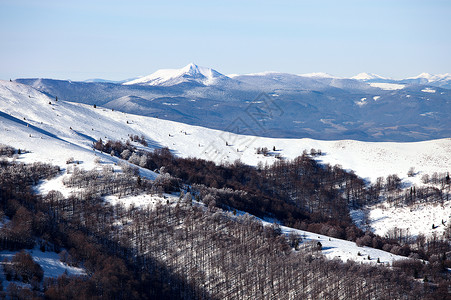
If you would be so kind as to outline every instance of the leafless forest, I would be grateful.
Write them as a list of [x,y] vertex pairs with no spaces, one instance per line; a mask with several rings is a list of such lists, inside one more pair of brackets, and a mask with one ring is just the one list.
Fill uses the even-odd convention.
[[[6,280],[22,281],[26,286],[10,283],[7,289],[1,292],[3,296],[21,299],[196,299],[449,299],[450,274],[446,269],[451,267],[449,229],[446,237],[405,239],[401,233],[391,238],[381,237],[358,229],[349,218],[349,208],[380,201],[381,197],[392,197],[388,201],[441,201],[449,191],[449,174],[437,175],[434,192],[402,191],[395,177],[382,179],[375,185],[368,185],[353,174],[336,167],[319,165],[307,154],[292,161],[281,161],[272,166],[249,167],[240,163],[218,166],[204,160],[175,158],[166,148],[150,152],[141,152],[126,144],[100,141],[95,146],[99,150],[125,158],[132,163],[161,173],[155,182],[140,177],[135,167],[124,163],[122,172],[116,172],[110,167],[92,171],[82,170],[70,164],[64,182],[67,187],[76,187],[79,192],[67,198],[57,191],[50,192],[45,196],[36,195],[32,189],[40,180],[62,174],[58,168],[45,164],[28,165],[0,160],[0,214],[9,220],[0,230],[0,249],[18,251],[11,261],[3,262]],[[303,241],[300,235],[283,236],[277,225],[266,227],[248,215],[236,216],[234,209],[248,212],[260,217],[273,217],[290,226],[354,241],[360,245],[367,245],[411,257],[389,268],[381,265],[372,266],[326,259],[322,256],[319,245]],[[64,275],[56,279],[42,278],[42,270],[22,250],[38,246],[41,250],[58,252],[63,262],[86,269],[86,276],[74,277]],[[126,208],[119,205],[111,206],[102,199],[106,195],[128,196],[141,193],[160,195],[161,201],[156,206]],[[164,193],[181,192],[176,204],[164,200]],[[2,152],[6,157],[16,150]]]

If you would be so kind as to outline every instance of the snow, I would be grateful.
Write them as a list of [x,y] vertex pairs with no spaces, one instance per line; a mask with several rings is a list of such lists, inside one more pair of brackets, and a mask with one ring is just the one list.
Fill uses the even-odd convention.
[[[230,74],[226,75],[230,78],[233,78],[241,76],[260,76],[281,75],[292,75],[292,74],[276,71],[264,71],[262,72],[251,73],[245,74]],[[339,77],[323,72],[313,72],[315,73],[295,74],[294,73],[293,75],[301,77],[306,77],[315,79],[316,78],[326,78],[337,79],[341,79],[343,78]]]
[[219,77],[224,76],[216,71],[209,68],[202,67],[198,66],[193,63],[191,63],[186,66],[180,69],[162,69],[158,70],[152,74],[147,76],[142,77],[134,80],[123,83],[125,85],[132,85],[136,84],[147,85],[154,85],[169,86],[184,82],[186,77],[191,77],[197,79],[202,83],[206,85],[211,85],[215,83]]
[[228,75],[228,77],[249,76],[260,76],[277,75],[284,75],[288,73],[286,73],[275,71],[262,71],[264,72],[249,73],[240,75],[238,74],[232,74]]
[[[187,75],[192,76],[192,75],[201,74],[207,78],[204,83],[210,85],[215,83],[215,78],[218,74],[232,78],[243,76],[263,76],[281,74],[288,74],[277,71],[267,71],[243,74],[231,74],[223,75],[211,68],[201,67],[193,63],[191,63],[184,67],[179,69],[160,69],[150,75],[135,78],[121,81],[114,81],[99,79],[94,79],[86,80],[86,82],[106,82],[121,83],[127,85],[139,84],[152,85],[162,85],[164,86],[173,85],[174,80]],[[423,79],[430,83],[435,82],[451,81],[451,73],[439,74],[421,73],[420,75],[404,78],[407,80]],[[390,81],[394,79],[376,74],[363,72],[348,78],[353,80],[368,81],[376,80],[381,81]],[[297,74],[297,76],[313,78],[321,78],[344,79],[340,77],[323,72],[313,72],[311,73]]]
[[273,76],[297,76],[314,80],[329,79],[351,79],[370,83],[371,87],[376,87],[385,90],[396,90],[404,88],[406,85],[422,83],[429,83],[445,88],[449,87],[449,82],[451,82],[451,73],[437,74],[422,73],[416,76],[404,78],[399,80],[372,73],[367,73],[363,72],[351,77],[339,77],[323,72],[316,72],[300,74],[293,74],[276,71],[268,71],[245,74],[229,74],[226,76],[210,68],[197,66],[193,62],[184,67],[179,69],[161,69],[149,75],[121,81],[112,81],[99,79],[87,80],[87,82],[110,82],[127,85],[171,86],[182,83],[195,82],[208,86],[214,85],[223,80],[230,80],[238,77],[249,76],[260,76],[264,77]]
[[361,98],[360,101],[357,101],[356,104],[361,107],[367,104],[367,98],[365,97],[366,98]]
[[[372,264],[377,264],[378,257],[381,264],[391,265],[395,260],[406,259],[406,257],[395,255],[385,251],[369,247],[358,247],[355,242],[339,239],[327,236],[284,226],[280,226],[282,233],[288,236],[292,232],[298,234],[302,239],[302,243],[312,242],[316,243],[319,242],[323,245],[321,251],[327,258],[332,259],[337,258],[345,262],[348,260],[353,260],[357,262]],[[164,194],[163,197],[142,194],[135,196],[130,196],[119,198],[114,195],[104,197],[105,201],[113,205],[120,204],[126,207],[134,206],[137,207],[152,207],[159,203],[166,205],[167,201],[171,204],[177,203],[179,196],[172,194]],[[270,226],[274,223],[280,223],[275,220],[263,220],[259,218],[242,211],[235,210],[237,217],[246,214],[259,221],[265,226]],[[203,203],[192,200],[194,205],[205,207]],[[236,216],[231,212],[224,213],[233,219]]]
[[[78,162],[78,166],[88,170],[98,167],[94,160],[99,159],[105,164],[117,164],[121,159],[92,150],[92,142],[99,138],[120,140],[124,141],[128,138],[128,134],[136,133],[131,124],[127,124],[127,115],[119,112],[115,113],[116,118],[99,115],[101,110],[104,114],[107,110],[90,106],[61,101],[56,101],[28,86],[12,82],[0,81],[0,143],[12,146],[29,152],[19,157],[18,161],[28,163],[41,161],[57,165],[63,169],[67,168],[66,162],[69,157],[73,157]],[[148,170],[140,170],[143,176],[154,178],[156,175]]]
[[378,88],[385,90],[398,90],[402,89],[407,85],[402,84],[388,83],[384,83],[380,82],[382,83],[370,83],[369,82],[370,86]]
[[[36,248],[31,250],[26,250],[32,257],[35,262],[39,264],[42,268],[44,272],[44,277],[57,277],[62,275],[66,272],[70,275],[78,276],[85,275],[85,271],[81,268],[70,266],[65,263],[61,262],[58,254],[54,252],[43,252]],[[3,259],[8,258],[9,261],[17,252],[11,251],[0,251],[0,260],[3,261]]]
[[297,75],[303,77],[320,78],[326,78],[341,79],[341,78],[327,73],[321,72],[316,72],[312,73],[299,74]]
[[352,77],[350,77],[350,79],[361,80],[366,80],[379,79],[383,79],[385,80],[390,78],[383,77],[379,75],[371,73],[360,73]]
[[174,203],[178,201],[179,197],[178,195],[168,194],[164,193],[162,197],[157,195],[143,194],[126,196],[120,198],[116,195],[109,195],[104,197],[105,202],[109,203],[110,205],[114,206],[118,204],[122,205],[127,208],[134,207],[154,207],[157,203],[166,204],[168,200],[170,204]]
[[438,113],[435,112],[428,112],[420,114],[420,116],[423,116],[432,117]]
[[[352,260],[358,262],[372,264],[377,264],[378,257],[380,262],[381,263],[391,265],[396,260],[406,259],[406,257],[400,256],[381,250],[364,246],[362,247],[357,246],[355,242],[348,241],[322,235],[301,230],[293,229],[285,226],[281,226],[282,232],[288,234],[293,231],[301,236],[304,240],[304,242],[312,241],[321,243],[322,247],[322,252],[328,259],[333,259],[337,258],[345,262],[348,260]],[[370,259],[367,259],[369,255]]]
[[[353,260],[357,262],[372,264],[377,264],[377,258],[382,264],[391,265],[395,260],[406,259],[406,257],[395,255],[385,251],[369,247],[358,247],[355,242],[348,241],[306,231],[296,229],[284,226],[280,226],[282,233],[288,236],[293,231],[302,238],[302,243],[314,242],[315,244],[319,241],[322,245],[322,252],[328,259],[339,259],[345,262],[348,260]],[[120,204],[126,207],[134,206],[137,207],[152,207],[159,203],[166,205],[168,200],[170,205],[178,202],[179,196],[172,194],[164,194],[163,197],[142,194],[135,196],[130,196],[119,198],[113,195],[104,197],[104,199],[112,205]],[[252,218],[261,222],[265,226],[270,226],[274,223],[280,224],[277,220],[262,219],[239,210],[235,210],[236,216],[231,211],[223,213],[231,218],[235,218],[237,216],[248,215]],[[192,200],[193,204],[198,206],[205,207],[203,203]]]
[[[321,163],[339,164],[346,169],[353,170],[360,176],[373,182],[380,176],[398,174],[405,182],[420,183],[419,177],[426,173],[450,171],[451,161],[451,139],[444,139],[411,143],[399,143],[363,142],[350,140],[324,141],[309,139],[290,139],[268,138],[236,134],[149,117],[132,115],[104,108],[53,100],[30,87],[12,82],[0,81],[0,142],[30,152],[19,156],[18,160],[25,162],[45,161],[67,169],[66,160],[71,157],[78,161],[81,168],[92,169],[97,167],[95,160],[100,157],[102,165],[119,163],[121,159],[92,150],[92,142],[99,138],[126,141],[129,134],[144,135],[149,145],[149,149],[167,147],[175,154],[182,157],[195,157],[211,160],[217,163],[233,162],[237,159],[254,166],[261,162],[270,164],[276,161],[275,154],[288,158],[294,158],[313,148],[322,150],[323,155],[317,158]],[[256,147],[266,147],[271,150],[275,146],[277,151],[268,156],[256,154]],[[155,178],[156,174],[140,168],[141,176]],[[406,176],[410,167],[414,167],[419,175],[412,178]]]
[[[0,142],[27,151],[16,159],[20,162],[30,163],[40,161],[60,166],[63,172],[74,165],[66,165],[67,158],[72,157],[79,163],[75,165],[88,170],[112,164],[116,171],[120,169],[117,165],[124,160],[92,150],[92,142],[99,138],[126,141],[129,134],[144,136],[149,144],[147,148],[137,144],[135,146],[149,150],[162,147],[169,147],[174,154],[183,157],[195,157],[211,160],[217,163],[233,162],[237,159],[254,166],[261,162],[270,164],[277,161],[276,154],[286,158],[294,158],[302,154],[303,150],[320,149],[323,154],[315,159],[322,163],[337,164],[348,170],[354,170],[357,175],[371,182],[375,182],[378,177],[397,174],[407,186],[411,184],[422,185],[420,177],[424,174],[440,173],[450,171],[451,161],[451,138],[411,143],[389,143],[363,142],[350,140],[324,141],[309,139],[280,139],[241,135],[149,117],[132,115],[99,107],[54,100],[28,86],[13,82],[0,81]],[[450,211],[449,202],[444,208],[428,206],[417,210],[404,210],[371,208],[370,225],[376,233],[382,234],[393,226],[407,226],[413,235],[416,229],[423,231],[432,227],[432,222],[438,227],[434,231],[441,232],[440,223]],[[349,258],[367,262],[368,254],[372,258],[371,262],[375,262],[379,256],[381,262],[391,262],[397,256],[377,250],[358,247],[353,243],[306,232],[306,238],[320,241],[323,245],[323,251],[329,258],[336,257],[345,260]],[[130,196],[119,199],[115,196],[108,196],[105,200],[112,204],[120,203],[137,206],[152,205],[162,200],[155,196],[142,195],[135,197]],[[74,191],[63,186],[62,181],[65,175],[63,174],[55,178],[43,181],[36,188],[37,192],[44,194],[51,190],[60,190],[66,197]],[[257,147],[277,148],[267,156],[256,154]],[[153,179],[157,176],[154,172],[140,168],[140,176]],[[48,261],[48,270],[55,265],[55,274],[65,269],[56,262]],[[411,167],[415,167],[416,175],[408,178],[407,173]],[[167,199],[173,201],[167,194]],[[361,256],[356,255],[360,250]]]
[[442,81],[451,80],[451,73],[439,74],[433,75],[435,74],[426,73],[422,73],[416,76],[405,78],[408,79],[425,79],[429,82]]
[[429,93],[436,93],[436,90],[433,89],[428,87],[429,88],[425,88],[421,90],[422,92]]
[[[446,227],[451,221],[451,200],[443,202],[443,205],[434,205],[422,203],[407,207],[391,206],[385,203],[365,208],[368,213],[368,224],[362,223],[363,214],[363,210],[354,211],[352,215],[354,222],[362,228],[368,228],[380,236],[385,236],[391,229],[395,228],[402,229],[407,232],[412,236],[416,236],[421,233],[426,236],[430,236],[434,233],[440,236],[444,233]],[[441,222],[443,221],[445,225]]]
[[64,175],[60,175],[51,179],[42,180],[35,188],[36,193],[43,195],[47,195],[52,190],[61,192],[65,198],[68,198],[78,190],[75,188],[70,188],[63,184],[63,180],[65,177]]
[[[391,265],[396,260],[406,259],[406,257],[397,255],[381,250],[365,246],[361,247],[357,246],[355,242],[335,238],[319,234],[284,226],[280,226],[282,233],[288,236],[292,232],[298,234],[302,239],[302,243],[313,242],[315,243],[320,242],[322,246],[321,251],[328,259],[339,259],[345,262],[348,260],[353,260],[357,262],[371,264],[377,264],[378,257],[381,264]],[[277,222],[268,222],[267,220],[263,220],[254,216],[250,215],[254,219],[261,221],[264,226],[270,226]],[[247,214],[244,212],[240,211],[236,211],[237,216]],[[229,216],[233,216],[230,212]]]

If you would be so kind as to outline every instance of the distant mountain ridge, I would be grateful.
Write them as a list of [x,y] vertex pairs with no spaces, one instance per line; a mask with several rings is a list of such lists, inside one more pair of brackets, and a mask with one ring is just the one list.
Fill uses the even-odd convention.
[[303,78],[310,78],[314,80],[325,80],[329,79],[342,80],[354,80],[362,82],[371,83],[418,84],[428,84],[434,86],[451,89],[451,73],[437,74],[422,73],[418,75],[401,79],[395,79],[372,73],[367,73],[363,72],[351,77],[340,77],[323,72],[308,73],[302,74],[293,74],[274,71],[268,71],[256,73],[242,74],[235,74],[225,75],[211,68],[198,66],[192,62],[184,67],[177,69],[161,69],[149,75],[127,80],[115,81],[99,79],[92,79],[84,81],[91,82],[118,83],[126,85],[168,86],[172,86],[182,84],[195,84],[207,86],[218,84],[227,84],[236,83],[233,81],[251,77],[279,77],[283,76],[287,77],[296,78],[295,76]]
[[369,80],[378,79],[385,80],[390,79],[376,74],[370,73],[360,73],[352,77],[350,77],[350,79],[363,80]]
[[421,75],[408,79],[397,80],[370,73],[361,73],[352,79],[336,77],[327,73],[291,74],[276,72],[266,72],[241,75],[224,75],[210,68],[201,67],[192,63],[182,68],[159,70],[148,76],[122,83],[106,82],[81,82],[47,79],[16,79],[21,83],[29,85],[51,97],[69,101],[95,105],[128,113],[143,115],[233,132],[270,137],[299,138],[303,137],[326,140],[351,139],[366,141],[418,141],[451,137],[451,89],[448,75]]
[[428,81],[429,82],[442,81],[451,80],[451,75],[450,73],[440,74],[435,75],[427,73],[422,73],[417,76],[413,77],[409,77],[405,79],[424,79]]
[[368,73],[362,73],[350,78],[358,80],[371,83],[392,83],[396,84],[417,85],[429,85],[449,89],[451,89],[451,73],[439,74],[434,75],[427,73],[422,73],[416,76],[404,78],[405,79],[394,79],[381,76],[376,74]]

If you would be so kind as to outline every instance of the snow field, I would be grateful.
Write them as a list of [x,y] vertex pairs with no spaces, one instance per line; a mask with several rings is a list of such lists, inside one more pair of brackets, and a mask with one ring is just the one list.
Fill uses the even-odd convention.
[[368,228],[376,234],[382,236],[386,236],[390,230],[395,228],[402,229],[410,235],[414,237],[418,236],[420,233],[426,236],[430,236],[435,233],[437,236],[441,236],[445,231],[446,226],[451,222],[451,200],[443,202],[443,205],[423,204],[416,204],[411,207],[395,207],[384,203],[364,209],[368,212],[368,224],[363,224],[363,210],[354,211],[351,215],[355,223],[362,228]]
[[[34,261],[40,265],[44,272],[44,278],[50,277],[55,278],[60,276],[66,273],[71,276],[82,276],[86,274],[84,269],[82,268],[70,266],[62,262],[58,254],[54,252],[48,252],[50,251],[43,252],[36,248],[30,250],[26,250],[32,257]],[[6,259],[10,260],[18,251],[0,251],[0,261]],[[3,284],[4,290],[10,282],[3,279]],[[15,284],[28,286],[26,284],[19,282],[14,282]]]

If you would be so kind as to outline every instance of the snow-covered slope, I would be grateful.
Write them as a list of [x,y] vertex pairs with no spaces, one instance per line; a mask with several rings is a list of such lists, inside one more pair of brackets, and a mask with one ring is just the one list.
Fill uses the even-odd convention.
[[[118,159],[101,153],[97,153],[92,150],[92,142],[99,138],[107,137],[121,139],[127,138],[127,134],[134,132],[126,123],[125,118],[122,125],[119,120],[103,117],[98,114],[99,109],[90,106],[61,101],[56,101],[28,86],[12,82],[0,81],[0,143],[10,145],[28,153],[19,158],[20,161],[29,162],[43,161],[65,168],[67,159],[71,157],[76,158],[86,170],[96,167],[95,160],[98,156],[103,162],[116,163]],[[141,170],[145,176],[153,178],[154,174],[149,171]]]
[[[285,139],[267,138],[236,134],[154,118],[127,114],[109,109],[61,101],[57,102],[28,86],[12,82],[0,81],[0,143],[31,151],[25,157],[33,161],[42,160],[64,166],[68,157],[75,157],[89,167],[94,166],[93,159],[100,154],[92,151],[92,142],[100,138],[125,141],[129,134],[145,135],[151,147],[168,147],[181,157],[196,157],[212,160],[218,163],[231,162],[239,159],[248,164],[257,165],[260,161],[270,163],[277,161],[276,154],[286,158],[293,158],[302,154],[303,150],[321,149],[324,154],[318,158],[324,163],[339,164],[346,169],[354,170],[356,174],[371,181],[375,181],[378,177],[396,173],[406,181],[418,183],[422,174],[427,173],[450,171],[451,161],[451,139],[445,139],[411,143],[392,143],[362,142],[350,140],[332,141],[324,141],[309,139]],[[277,148],[268,156],[256,154],[257,147]],[[414,177],[407,177],[407,171],[414,166],[418,175]],[[108,155],[101,158],[110,161],[116,160]]]
[[282,232],[288,235],[292,232],[296,233],[303,238],[303,242],[321,243],[322,248],[322,252],[328,259],[339,259],[345,262],[351,260],[362,263],[377,264],[377,262],[390,265],[396,260],[406,259],[403,257],[381,250],[369,247],[358,247],[355,242],[335,238],[310,232],[291,228],[283,226],[281,226]]
[[[451,221],[451,199],[440,204],[420,203],[402,207],[390,205],[386,203],[368,207],[363,210],[356,210],[351,214],[355,223],[364,230],[368,229],[381,236],[389,236],[393,229],[402,230],[404,236],[418,236],[420,233],[426,236],[430,236],[435,233],[438,236],[442,236]],[[367,219],[363,220],[364,212],[367,212]]]
[[162,69],[157,71],[150,75],[146,76],[130,81],[125,82],[124,85],[148,85],[171,86],[183,83],[197,83],[205,85],[211,85],[216,83],[221,80],[227,80],[228,77],[210,68],[201,67],[194,64],[195,63],[191,63],[186,66],[180,69]]
[[300,75],[298,76],[305,77],[322,78],[337,78],[335,79],[341,78],[324,72],[315,72],[313,73],[298,74]]
[[360,73],[352,77],[350,77],[350,79],[361,80],[369,80],[378,79],[382,79],[384,80],[389,78],[387,78],[376,74],[370,73]]
[[428,82],[433,82],[440,81],[451,80],[451,75],[450,73],[440,74],[434,74],[426,73],[422,73],[416,76],[405,78],[408,79],[423,79],[427,81]]
[[134,80],[139,79],[137,78],[133,78],[122,80],[112,80],[97,78],[91,78],[86,80],[85,80],[82,82],[93,83],[107,83],[120,84]]
[[379,88],[383,90],[399,90],[404,88],[406,86],[402,84],[391,83],[379,82],[374,82],[369,84],[371,85],[371,86]]
[[[32,256],[33,260],[41,266],[44,272],[44,277],[51,277],[55,278],[60,276],[66,273],[70,275],[77,276],[85,275],[84,269],[77,267],[70,266],[62,261],[57,253],[49,251],[42,252],[40,249],[34,248],[36,249],[25,250]],[[0,252],[0,258],[2,262],[5,259],[11,260],[11,258],[19,251],[10,251],[4,250]]]
[[[405,79],[394,79],[381,76],[376,74],[368,73],[361,73],[357,75],[350,78],[360,81],[372,83],[388,84],[405,85],[403,86],[416,85],[430,85],[443,88],[450,89],[451,87],[451,73],[440,74],[436,74],[422,73],[416,76],[404,78]],[[381,89],[396,89],[394,88],[384,88],[382,85]]]

